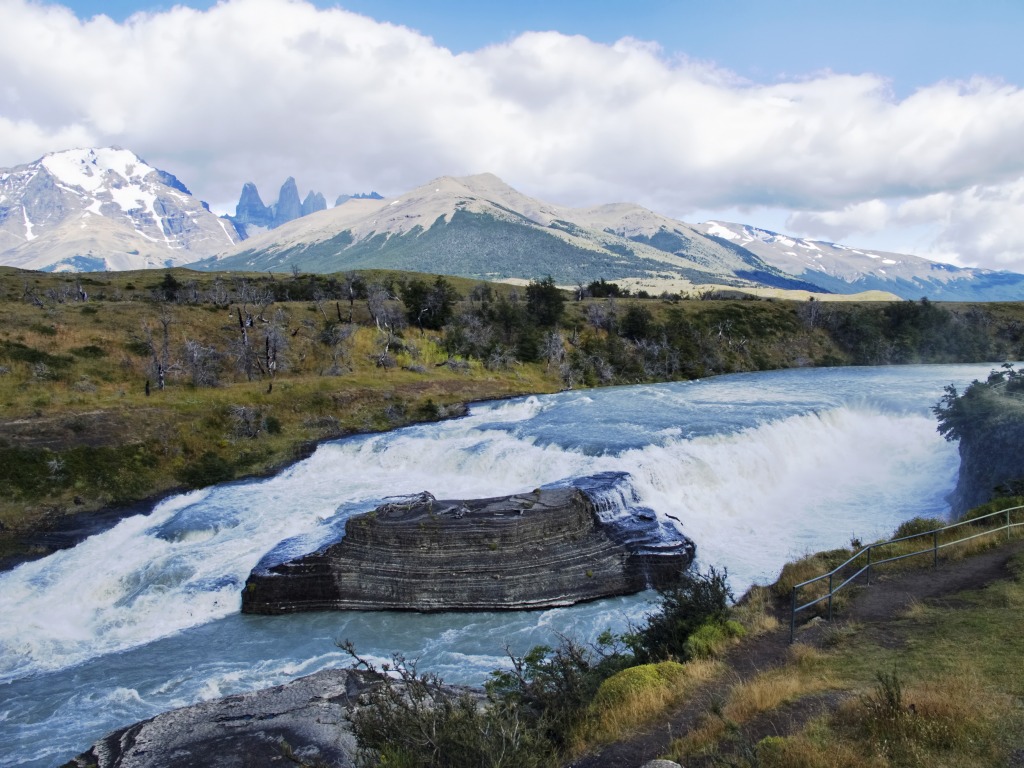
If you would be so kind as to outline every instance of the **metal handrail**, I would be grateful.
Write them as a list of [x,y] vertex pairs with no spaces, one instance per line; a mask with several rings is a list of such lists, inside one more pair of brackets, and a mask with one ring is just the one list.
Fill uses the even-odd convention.
[[[805,610],[824,601],[828,600],[828,621],[832,620],[834,595],[862,575],[866,573],[866,584],[871,585],[871,571],[873,567],[929,553],[933,554],[933,567],[937,567],[939,550],[983,536],[1006,530],[1009,541],[1011,529],[1024,526],[1024,520],[1011,523],[1011,513],[1024,509],[1024,505],[1009,508],[932,530],[875,543],[863,548],[831,571],[793,586],[791,596],[790,643],[795,639],[797,613]],[[879,560],[873,559],[874,550],[926,536],[932,536],[931,546],[913,552],[897,555]],[[977,526],[979,522],[1002,515],[1006,520],[1002,525],[968,536],[940,543],[940,534],[964,526]],[[800,589],[828,578],[829,585],[827,593],[802,605],[798,604],[798,593]],[[865,555],[866,563],[848,576],[838,586],[834,584],[835,577]]]

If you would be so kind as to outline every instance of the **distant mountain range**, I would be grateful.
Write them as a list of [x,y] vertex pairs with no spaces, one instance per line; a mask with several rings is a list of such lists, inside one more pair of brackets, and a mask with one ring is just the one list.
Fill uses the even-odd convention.
[[265,206],[254,183],[245,184],[234,216],[217,217],[171,174],[155,169],[125,149],[109,148],[59,151],[33,163],[0,171],[0,264],[40,270],[118,270],[188,265],[198,269],[331,272],[378,267],[499,280],[553,277],[559,284],[572,285],[597,279],[618,280],[656,292],[714,286],[787,289],[846,294],[881,290],[910,300],[925,296],[938,300],[1019,300],[1024,298],[1024,275],[1002,271],[959,268],[914,256],[880,252],[791,237],[739,224],[718,222],[690,225],[626,202],[578,209],[558,206],[523,195],[491,174],[440,178],[394,198],[375,194],[342,195],[329,210],[324,195],[310,191],[301,202],[294,178],[287,179],[275,203]]
[[855,248],[828,242],[801,239],[745,225],[712,221],[698,225],[698,229],[714,239],[736,245],[757,255],[778,269],[832,293],[846,293],[876,290],[889,292],[908,299],[927,297],[934,300],[969,301],[1024,300],[1024,276],[1013,272],[958,267],[911,255]]
[[443,177],[394,199],[350,199],[344,205],[296,220],[245,242],[237,251],[204,261],[198,266],[211,269],[288,270],[294,265],[305,271],[335,271],[359,268],[393,268],[492,279],[529,279],[550,274],[559,284],[571,284],[602,278],[609,279],[633,278],[678,280],[688,285],[709,284],[751,287],[764,284],[784,288],[815,290],[814,286],[788,276],[748,251],[707,237],[692,226],[660,216],[635,205],[624,204],[572,210],[525,197],[490,173],[462,178]]

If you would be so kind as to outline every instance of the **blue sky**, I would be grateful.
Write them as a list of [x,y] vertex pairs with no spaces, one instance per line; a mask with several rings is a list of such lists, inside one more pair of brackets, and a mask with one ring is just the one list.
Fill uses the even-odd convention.
[[[1024,3],[1019,0],[859,0],[855,2],[830,2],[826,0],[650,0],[603,2],[580,0],[520,0],[508,3],[481,3],[476,0],[351,0],[342,3],[314,2],[321,8],[339,6],[380,20],[415,28],[456,53],[507,40],[523,32],[552,30],[609,44],[627,35],[660,43],[666,51],[713,62],[758,82],[826,69],[853,74],[873,72],[891,79],[895,91],[902,94],[946,78],[964,79],[979,75],[1001,78],[1017,84],[1024,83],[1024,57],[1018,53],[1024,31]],[[137,11],[165,10],[175,5],[207,9],[213,2],[161,3],[83,0],[64,3],[83,19],[101,13],[121,21]]]
[[393,196],[440,176],[492,172],[531,196],[573,206],[629,200],[685,221],[725,219],[863,247],[910,252],[955,264],[1024,270],[1024,151],[1024,57],[1018,54],[1024,26],[1024,1],[866,0],[855,2],[736,0],[481,3],[354,0],[340,4],[294,0],[227,0],[186,4],[131,2],[0,0],[0,70],[8,73],[0,90],[0,166],[16,165],[68,146],[121,145],[178,176],[217,211],[231,211],[243,182],[255,181],[268,203],[287,175],[328,197],[373,189]]

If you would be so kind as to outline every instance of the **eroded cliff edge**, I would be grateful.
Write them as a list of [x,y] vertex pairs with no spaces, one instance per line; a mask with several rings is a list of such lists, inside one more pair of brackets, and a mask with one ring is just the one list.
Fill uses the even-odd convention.
[[252,572],[242,592],[242,612],[269,614],[338,609],[436,611],[541,609],[636,592],[671,583],[692,562],[695,544],[644,508],[609,510],[608,495],[622,479],[618,473],[588,479],[589,489],[565,487],[539,489],[525,494],[477,500],[436,500],[428,493],[387,504],[347,520],[344,536],[308,554],[283,560],[271,552]]
[[953,515],[958,517],[973,508],[998,497],[1014,497],[1024,495],[1024,370],[1014,370],[1013,364],[1004,364],[1001,370],[993,370],[985,382],[974,380],[961,394],[951,384],[934,410],[939,422],[938,430],[946,439],[959,441],[960,464],[957,485],[950,498]]

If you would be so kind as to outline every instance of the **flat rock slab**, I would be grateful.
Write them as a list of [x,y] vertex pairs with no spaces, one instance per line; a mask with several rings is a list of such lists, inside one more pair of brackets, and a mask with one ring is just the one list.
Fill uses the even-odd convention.
[[286,742],[303,762],[321,760],[339,768],[354,767],[355,744],[346,719],[346,712],[369,683],[361,673],[350,670],[326,670],[281,686],[251,693],[228,697],[171,711],[110,734],[67,765],[76,767],[121,768],[262,768],[294,766],[296,762],[286,757],[282,742]]

